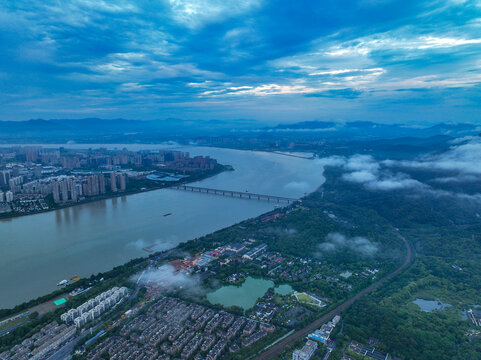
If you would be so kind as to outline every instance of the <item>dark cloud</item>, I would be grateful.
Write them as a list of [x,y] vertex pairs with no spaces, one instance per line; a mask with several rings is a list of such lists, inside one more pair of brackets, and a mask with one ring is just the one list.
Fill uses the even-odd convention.
[[481,120],[477,106],[480,96],[481,73],[479,69],[481,38],[479,31],[480,5],[475,1],[366,0],[355,2],[346,0],[314,1],[217,0],[107,1],[100,0],[38,1],[20,1],[0,3],[0,47],[4,55],[0,59],[0,86],[2,119],[22,119],[32,117],[78,117],[79,113],[96,116],[149,118],[187,115],[202,118],[224,117],[229,118],[249,117],[277,121],[309,120],[322,117],[363,120],[375,117],[391,121],[407,120],[418,121],[450,120],[469,116],[472,122]]

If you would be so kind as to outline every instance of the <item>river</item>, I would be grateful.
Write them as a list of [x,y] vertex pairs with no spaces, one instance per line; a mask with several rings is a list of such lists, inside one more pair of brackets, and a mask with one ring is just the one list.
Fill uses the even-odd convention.
[[[272,202],[236,199],[211,195],[163,189],[89,203],[55,211],[0,221],[0,308],[11,307],[21,302],[46,294],[55,289],[58,281],[76,276],[85,277],[93,273],[104,272],[133,258],[149,255],[143,248],[154,245],[153,250],[158,251],[174,247],[181,242],[198,237],[272,210],[276,204]],[[314,190],[323,183],[323,167],[316,161],[270,153],[201,147],[169,147],[189,152],[193,155],[209,155],[223,164],[233,165],[235,171],[222,173],[193,184],[200,186],[239,191],[245,191],[298,198]],[[167,148],[163,145],[61,145],[67,147],[86,148],[90,147],[127,148],[134,150]],[[52,148],[58,145],[45,145]],[[173,215],[164,217],[167,212]]]

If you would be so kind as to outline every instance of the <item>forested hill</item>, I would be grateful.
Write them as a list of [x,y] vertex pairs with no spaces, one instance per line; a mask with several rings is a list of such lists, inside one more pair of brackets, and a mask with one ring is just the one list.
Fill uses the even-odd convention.
[[289,146],[299,147],[308,142],[319,147],[319,140],[337,143],[350,142],[378,142],[393,141],[401,146],[420,146],[435,142],[448,141],[456,137],[475,135],[479,130],[474,124],[439,124],[419,127],[405,126],[398,124],[381,124],[373,122],[350,121],[346,122],[322,121],[311,121],[265,126],[258,121],[246,119],[224,120],[188,120],[171,118],[145,121],[140,120],[118,119],[85,118],[81,119],[33,119],[25,121],[0,121],[0,142],[7,143],[49,142],[60,143],[71,141],[87,143],[122,143],[176,140],[199,142],[205,144],[238,147],[268,147],[274,144],[282,144],[284,140]]
[[[377,347],[403,359],[422,360],[477,360],[481,351],[481,338],[467,336],[474,329],[462,312],[476,304],[481,304],[481,295],[478,288],[481,283],[481,222],[478,202],[453,196],[434,196],[430,194],[415,194],[412,190],[390,191],[371,191],[362,185],[350,183],[342,179],[343,172],[335,168],[326,171],[327,181],[317,196],[322,198],[324,205],[348,209],[355,209],[359,212],[379,216],[397,228],[413,245],[416,256],[413,264],[406,272],[375,292],[363,298],[346,311],[344,333],[338,337],[339,345],[352,339],[365,343],[372,337],[381,340]],[[412,302],[417,299],[435,300],[449,305],[443,310],[425,312]],[[332,359],[338,359],[340,355],[335,353]]]

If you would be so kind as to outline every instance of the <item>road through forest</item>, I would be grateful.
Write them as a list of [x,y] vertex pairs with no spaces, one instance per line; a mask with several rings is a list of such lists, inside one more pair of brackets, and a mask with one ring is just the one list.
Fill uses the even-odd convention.
[[257,357],[257,360],[266,360],[271,359],[280,354],[286,346],[290,345],[298,339],[305,336],[330,320],[334,316],[339,314],[364,295],[378,288],[384,283],[408,267],[412,260],[413,256],[412,248],[407,240],[401,235],[397,229],[393,228],[406,247],[406,256],[402,265],[392,272],[386,275],[379,280],[355,295],[337,307],[303,328],[294,333],[280,342],[276,344]]

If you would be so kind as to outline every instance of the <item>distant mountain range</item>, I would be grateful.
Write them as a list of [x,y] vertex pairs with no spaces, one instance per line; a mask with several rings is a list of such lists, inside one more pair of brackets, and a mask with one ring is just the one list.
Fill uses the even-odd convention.
[[4,143],[49,142],[66,142],[70,141],[99,143],[108,142],[152,142],[181,139],[189,139],[194,140],[199,137],[239,136],[246,137],[273,136],[331,140],[335,139],[364,140],[399,139],[428,138],[441,136],[451,138],[478,134],[481,128],[471,124],[464,123],[456,124],[447,124],[443,123],[425,127],[411,127],[398,124],[382,124],[365,121],[357,121],[341,123],[332,121],[309,121],[266,127],[254,120],[241,119],[228,121],[224,120],[193,120],[169,119],[145,121],[138,120],[85,118],[76,120],[68,119],[34,119],[26,121],[0,121],[0,142]]
[[481,126],[466,123],[452,124],[441,123],[429,126],[407,126],[399,124],[383,124],[367,121],[358,121],[341,123],[329,121],[307,121],[290,124],[281,124],[274,127],[264,128],[265,131],[278,132],[322,132],[322,136],[327,137],[338,136],[342,133],[350,136],[351,139],[383,139],[408,137],[425,138],[443,135],[451,137],[457,137],[476,134],[481,130]]
[[139,139],[156,141],[179,137],[191,137],[201,135],[210,135],[215,136],[236,131],[243,131],[247,129],[254,129],[258,127],[258,122],[242,119],[231,122],[219,120],[193,121],[169,118],[169,119],[145,121],[138,120],[85,118],[83,119],[54,119],[50,120],[36,119],[25,121],[0,121],[0,142],[9,142],[42,141],[49,142],[56,141],[60,142],[73,141],[91,142],[132,141]]

